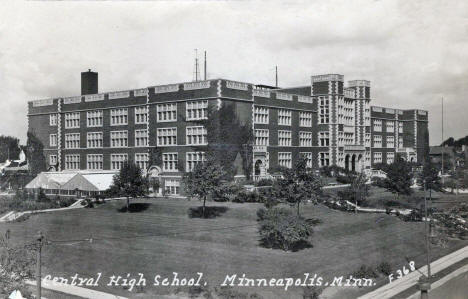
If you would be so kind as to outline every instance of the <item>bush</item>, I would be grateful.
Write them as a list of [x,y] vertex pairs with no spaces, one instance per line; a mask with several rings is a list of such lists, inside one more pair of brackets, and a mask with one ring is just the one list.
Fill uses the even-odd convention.
[[377,278],[378,276],[378,275],[374,270],[374,269],[365,265],[361,265],[359,269],[351,274],[354,278]]
[[262,191],[248,191],[244,189],[241,189],[233,199],[232,201],[234,202],[241,203],[248,203],[246,202],[255,203],[261,203],[265,202],[265,193]]
[[244,190],[242,186],[236,183],[232,182],[229,183],[223,183],[223,184],[220,189],[216,191],[213,195],[213,200],[216,201],[221,202],[234,201],[234,200],[240,191]]
[[389,263],[387,262],[382,262],[377,266],[376,270],[381,273],[387,276],[391,274],[392,273],[392,269]]
[[382,188],[386,188],[386,186],[385,179],[378,177],[372,177],[371,179],[372,185],[378,187]]
[[358,206],[366,206],[367,202],[366,197],[368,195],[368,191],[367,190],[362,192],[361,196],[354,191],[351,187],[348,187],[343,190],[337,192],[338,197],[343,201],[348,201],[354,203],[352,204],[356,203],[356,198]]
[[344,175],[339,175],[339,173],[336,177],[337,182],[343,184],[352,184],[354,180],[354,176],[350,174]]
[[255,186],[259,187],[262,186],[272,186],[273,184],[273,180],[271,179],[262,179],[260,180],[255,183]]
[[290,209],[275,207],[273,208],[267,209],[263,212],[258,211],[257,216],[260,220],[260,234],[261,242],[264,247],[278,249],[282,249],[286,251],[290,250],[294,251],[303,247],[310,247],[309,237],[312,235],[313,231],[312,227],[304,218],[296,216]]
[[314,286],[308,286],[304,288],[303,289],[303,299],[319,299],[319,297],[322,291],[318,288]]

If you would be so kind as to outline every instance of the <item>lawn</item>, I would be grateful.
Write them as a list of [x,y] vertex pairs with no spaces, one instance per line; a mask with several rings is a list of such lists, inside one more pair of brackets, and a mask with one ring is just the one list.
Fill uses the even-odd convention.
[[[415,261],[418,268],[424,261],[424,246],[423,223],[403,222],[395,217],[384,214],[355,214],[332,210],[323,206],[306,205],[302,207],[303,215],[324,221],[316,227],[312,240],[313,247],[296,252],[287,252],[259,247],[256,214],[261,204],[207,203],[213,205],[227,207],[227,212],[213,219],[197,219],[186,216],[188,208],[201,205],[198,201],[159,199],[146,199],[137,202],[147,204],[144,210],[137,213],[121,213],[117,211],[125,202],[109,202],[92,209],[82,209],[34,215],[22,222],[2,224],[0,233],[10,228],[13,243],[20,244],[31,242],[39,229],[51,240],[69,240],[69,242],[47,245],[43,250],[43,275],[70,276],[77,273],[81,276],[94,276],[101,271],[103,279],[97,289],[133,298],[154,298],[156,294],[171,294],[175,288],[151,286],[153,277],[158,274],[171,277],[173,272],[192,277],[198,272],[204,272],[204,279],[212,286],[220,285],[227,274],[245,274],[250,278],[261,278],[302,277],[305,272],[316,273],[327,278],[349,274],[363,264],[374,266],[383,261],[389,262],[395,269],[407,263],[405,257]],[[137,294],[135,290],[131,293],[121,287],[105,285],[111,275],[124,275],[143,273],[147,279],[148,285]],[[242,292],[256,292],[266,298],[302,298],[303,289],[295,286],[286,292],[280,288],[265,287],[261,288],[243,288]],[[451,241],[448,248],[433,248],[433,258],[439,257],[465,245],[468,241]],[[92,242],[78,240],[92,238]]]

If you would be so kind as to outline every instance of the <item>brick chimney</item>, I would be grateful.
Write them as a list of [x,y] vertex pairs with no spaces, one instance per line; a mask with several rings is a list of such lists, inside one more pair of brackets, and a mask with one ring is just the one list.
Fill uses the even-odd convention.
[[96,94],[98,93],[98,73],[96,72],[92,72],[90,68],[87,72],[81,72],[81,95]]

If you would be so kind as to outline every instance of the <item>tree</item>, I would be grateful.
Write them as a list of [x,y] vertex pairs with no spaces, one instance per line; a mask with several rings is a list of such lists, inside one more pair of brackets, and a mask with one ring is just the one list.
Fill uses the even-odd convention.
[[210,196],[211,198],[215,194],[220,191],[222,187],[223,179],[226,175],[226,173],[218,161],[212,156],[208,155],[205,162],[197,163],[191,172],[185,173],[183,179],[185,187],[188,193],[199,198],[203,202],[202,214],[205,219],[206,200]]
[[431,193],[432,190],[437,191],[442,191],[443,186],[442,185],[441,180],[438,174],[438,170],[434,163],[433,164],[429,158],[427,158],[424,163],[423,166],[422,170],[418,178],[418,183],[423,189],[424,187],[424,182],[427,190],[428,188]]
[[26,155],[29,166],[29,170],[32,175],[36,175],[41,172],[46,170],[46,162],[43,150],[44,147],[42,143],[36,136],[33,131],[28,131],[27,136]]
[[127,198],[126,207],[126,211],[129,212],[130,199],[135,197],[142,196],[146,195],[148,190],[148,184],[146,179],[142,175],[142,171],[136,164],[126,161],[125,161],[122,166],[118,174],[114,175],[112,184],[109,189],[110,193],[114,195],[123,196]]
[[11,160],[18,159],[20,152],[19,143],[19,139],[15,137],[1,135],[0,138],[0,162],[3,162],[9,159]]
[[387,190],[393,193],[396,193],[398,197],[401,194],[408,195],[412,193],[411,186],[413,177],[411,165],[401,157],[402,156],[397,155],[395,161],[386,168],[386,172],[387,176],[384,180],[384,185]]
[[287,168],[282,170],[282,178],[277,179],[273,185],[271,195],[279,201],[284,201],[292,205],[297,207],[297,217],[300,217],[300,203],[308,199],[312,199],[315,204],[317,201],[317,197],[321,190],[322,185],[318,177],[314,174],[312,169],[307,167],[307,160],[304,156],[300,156],[292,169]]
[[346,200],[355,203],[356,207],[356,213],[357,211],[357,207],[363,204],[369,194],[369,185],[365,183],[367,183],[367,177],[362,173],[358,174],[360,175],[355,176],[350,186],[341,191],[338,191],[338,195],[342,200]]

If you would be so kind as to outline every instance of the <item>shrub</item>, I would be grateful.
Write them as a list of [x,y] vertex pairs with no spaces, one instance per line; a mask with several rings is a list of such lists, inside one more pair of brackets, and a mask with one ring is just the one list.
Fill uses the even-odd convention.
[[308,286],[304,288],[303,289],[303,299],[319,299],[319,297],[322,291],[316,287],[314,286]]
[[223,183],[223,184],[220,189],[215,191],[213,195],[213,200],[216,201],[221,202],[234,201],[234,200],[238,194],[240,192],[243,190],[242,186],[236,183],[232,182],[228,183]]
[[255,184],[255,186],[259,186],[257,187],[264,186],[272,186],[273,184],[273,180],[271,179],[262,179],[258,181]]
[[374,269],[365,265],[361,265],[359,269],[351,274],[354,278],[377,278],[378,276],[378,275],[374,270]]
[[386,188],[385,179],[378,177],[372,177],[371,179],[372,185],[378,187],[382,188]]
[[390,264],[387,262],[382,262],[377,266],[376,270],[381,273],[387,276],[391,274],[392,273],[392,269]]
[[366,197],[368,193],[366,189],[366,191],[361,191],[361,195],[355,193],[357,193],[350,187],[348,187],[343,190],[338,191],[337,194],[339,198],[343,201],[348,201],[354,203],[357,201],[358,206],[365,206],[367,202]]
[[339,175],[339,173],[336,177],[337,182],[343,184],[349,184],[353,183],[354,177],[354,176],[350,174],[344,175]]
[[261,203],[265,202],[265,197],[263,192],[255,191],[249,191],[242,189],[237,194],[233,199],[232,201],[234,202],[241,203],[247,203],[245,202],[254,203]]
[[275,207],[274,208],[266,209],[265,212],[257,212],[257,216],[262,219],[260,221],[260,236],[262,245],[268,248],[282,249],[286,251],[289,250],[296,250],[304,246],[310,246],[309,238],[313,232],[312,226],[301,217],[297,217],[290,209]]

